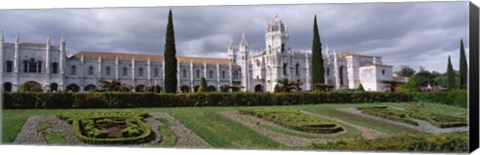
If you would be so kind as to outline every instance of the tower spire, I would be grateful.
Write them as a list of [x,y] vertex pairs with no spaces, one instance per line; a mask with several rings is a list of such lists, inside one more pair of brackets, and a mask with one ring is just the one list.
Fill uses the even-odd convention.
[[19,32],[17,30],[16,35],[16,37],[15,42],[18,43],[20,42],[19,36]]
[[51,44],[50,33],[48,33],[47,38],[47,44]]
[[242,38],[240,44],[242,46],[248,46],[248,44],[245,36],[245,32],[242,33]]

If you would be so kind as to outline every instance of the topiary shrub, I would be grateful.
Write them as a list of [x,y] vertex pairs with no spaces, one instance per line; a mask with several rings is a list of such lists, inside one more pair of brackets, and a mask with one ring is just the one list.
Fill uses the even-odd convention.
[[20,86],[20,87],[19,91],[22,92],[43,92],[42,85],[36,82],[32,81],[28,81],[24,83]]

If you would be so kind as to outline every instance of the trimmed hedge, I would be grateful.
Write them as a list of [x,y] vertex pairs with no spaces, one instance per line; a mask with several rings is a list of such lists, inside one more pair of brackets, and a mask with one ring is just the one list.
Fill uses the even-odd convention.
[[63,92],[49,93],[43,92],[39,93],[31,92],[22,92],[4,93],[4,109],[42,109],[46,108],[51,109],[86,108],[122,108],[145,107],[170,107],[203,106],[242,106],[265,105],[282,105],[335,103],[361,103],[384,102],[405,102],[412,101],[413,97],[411,94],[405,93],[373,92],[347,92],[340,91],[336,92],[316,92],[294,93],[196,93],[174,94],[136,93],[109,92],[99,93],[73,93]]
[[396,137],[381,138],[368,140],[366,139],[352,140],[354,141],[344,140],[336,142],[331,142],[324,144],[315,144],[310,148],[315,149],[320,149],[324,150],[327,149],[331,150],[368,151],[388,151],[395,152],[402,151],[413,152],[411,151],[420,152],[439,152],[443,153],[448,152],[463,153],[467,153],[468,149],[468,142],[469,138],[467,132],[454,132],[456,133],[433,134],[423,134],[425,133],[417,134],[402,134]]
[[[65,120],[70,123],[73,127],[73,132],[76,137],[80,140],[86,143],[93,144],[135,144],[142,143],[146,142],[152,138],[152,132],[149,126],[141,120],[149,114],[144,113],[124,112],[87,112],[85,113],[79,113],[73,114],[69,113],[59,114],[58,117]],[[102,122],[124,124],[126,124],[126,128],[122,130],[122,137],[114,138],[108,137],[109,131],[103,131],[96,126]],[[130,133],[134,128],[136,133],[132,134]]]
[[468,94],[466,90],[450,90],[452,91],[445,92],[441,92],[421,93],[416,93],[414,99],[415,100],[420,102],[439,103],[449,105],[457,106],[467,108],[468,102]]
[[338,124],[326,119],[305,114],[295,109],[287,109],[265,108],[260,108],[258,109],[248,109],[238,110],[242,114],[256,116],[256,117],[263,118],[281,126],[295,130],[314,133],[326,134],[337,133],[345,130]]

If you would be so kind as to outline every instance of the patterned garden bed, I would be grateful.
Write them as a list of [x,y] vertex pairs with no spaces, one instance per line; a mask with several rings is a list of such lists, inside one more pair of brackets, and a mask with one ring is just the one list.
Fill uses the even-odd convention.
[[452,116],[426,112],[410,110],[402,110],[393,108],[386,106],[371,106],[369,107],[361,107],[357,108],[363,113],[380,117],[395,121],[397,121],[414,125],[418,125],[418,120],[422,120],[426,121],[434,126],[441,128],[446,128],[466,126],[468,125],[466,119],[464,118]]
[[86,143],[93,144],[133,144],[144,143],[150,140],[154,137],[150,128],[142,119],[148,115],[145,113],[117,112],[88,112],[90,113],[68,114],[60,114],[59,118],[66,120],[73,125],[73,134],[80,140]]
[[265,119],[274,123],[291,129],[305,132],[326,134],[337,133],[345,130],[338,124],[322,118],[309,115],[303,113],[298,110],[294,109],[286,109],[264,108],[257,108],[259,109],[238,110],[242,114],[252,115],[254,116]]

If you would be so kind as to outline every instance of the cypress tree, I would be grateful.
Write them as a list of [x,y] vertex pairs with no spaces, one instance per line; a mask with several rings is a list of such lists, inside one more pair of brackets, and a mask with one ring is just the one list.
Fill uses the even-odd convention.
[[448,59],[447,74],[447,88],[450,90],[455,89],[455,77],[454,73],[455,74],[451,63],[451,59],[449,55]]
[[202,77],[201,80],[199,87],[198,92],[207,92],[207,83],[205,77]]
[[164,55],[165,67],[165,72],[164,70],[165,75],[164,84],[166,94],[167,93],[176,93],[177,91],[177,65],[176,52],[174,34],[172,11],[170,9],[169,13],[168,22],[166,32],[166,38]]
[[312,83],[313,85],[318,84],[324,84],[324,70],[322,53],[321,44],[318,28],[317,23],[317,19],[315,14],[314,21],[313,37],[312,54]]
[[468,66],[466,57],[464,48],[463,39],[461,39],[460,46],[460,87],[462,88],[466,88],[467,86]]

